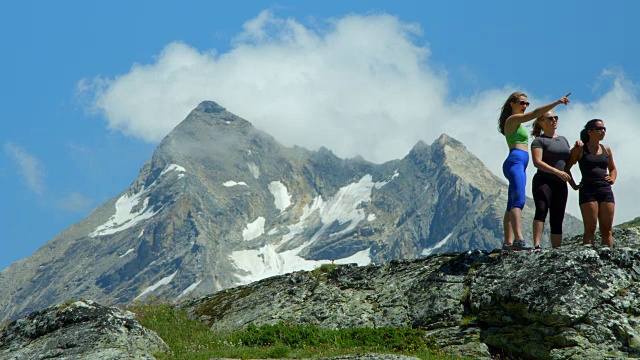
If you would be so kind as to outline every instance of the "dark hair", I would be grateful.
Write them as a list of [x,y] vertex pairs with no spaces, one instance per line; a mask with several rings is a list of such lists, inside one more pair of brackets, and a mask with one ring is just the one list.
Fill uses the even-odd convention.
[[500,115],[498,121],[498,129],[504,136],[504,128],[507,118],[512,115],[512,109],[510,103],[516,102],[520,97],[527,97],[526,93],[520,92],[513,92],[508,98],[504,104]]
[[595,130],[597,121],[598,122],[604,122],[600,119],[593,119],[588,121],[585,125],[583,129],[580,133],[580,137],[581,141],[585,144],[589,142],[590,138],[590,137],[588,133],[589,130]]

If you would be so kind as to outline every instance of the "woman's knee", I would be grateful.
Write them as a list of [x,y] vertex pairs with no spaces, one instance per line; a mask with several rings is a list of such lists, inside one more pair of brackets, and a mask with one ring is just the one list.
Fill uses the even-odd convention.
[[592,234],[596,232],[597,226],[594,224],[584,224],[584,232]]
[[602,235],[610,235],[612,232],[612,227],[608,226],[600,226],[599,230]]

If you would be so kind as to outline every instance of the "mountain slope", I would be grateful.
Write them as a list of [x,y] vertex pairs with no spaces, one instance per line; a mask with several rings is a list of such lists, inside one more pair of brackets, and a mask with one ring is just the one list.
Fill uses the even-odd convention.
[[[431,146],[419,141],[405,158],[375,165],[360,158],[340,159],[325,147],[313,152],[299,147],[286,148],[270,136],[213,102],[203,102],[163,140],[129,188],[47,243],[33,255],[10,266],[0,273],[0,319],[13,318],[70,298],[91,298],[106,304],[120,304],[152,297],[175,299],[200,295],[296,270],[310,270],[324,263],[383,263],[398,258],[412,258],[438,252],[496,248],[502,243],[502,218],[506,201],[506,184],[492,173],[459,142],[443,133]],[[577,233],[581,228],[580,222],[567,214],[565,234]],[[534,211],[526,206],[524,213],[525,224],[530,223]]]

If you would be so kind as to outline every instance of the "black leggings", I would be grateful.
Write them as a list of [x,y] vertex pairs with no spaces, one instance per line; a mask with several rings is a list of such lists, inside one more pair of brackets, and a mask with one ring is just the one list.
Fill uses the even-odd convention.
[[533,176],[532,186],[532,190],[534,201],[536,207],[534,219],[544,223],[549,212],[550,234],[562,234],[562,227],[568,195],[567,183],[558,178],[544,175],[537,174]]

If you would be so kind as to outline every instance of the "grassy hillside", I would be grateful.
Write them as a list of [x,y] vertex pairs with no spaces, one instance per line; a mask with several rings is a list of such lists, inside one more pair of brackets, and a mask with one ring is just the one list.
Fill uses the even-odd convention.
[[350,354],[381,353],[409,355],[423,359],[460,359],[440,353],[425,338],[424,332],[420,330],[397,328],[365,328],[329,330],[312,326],[278,325],[250,326],[240,331],[221,333],[215,333],[201,323],[188,318],[185,312],[164,304],[139,305],[128,310],[136,313],[141,324],[157,333],[171,347],[169,352],[155,355],[159,360],[178,359],[193,360],[217,358],[310,358],[329,357]]
[[640,217],[638,217],[630,221],[617,225],[616,226],[616,227],[624,229],[626,228],[635,227],[640,227]]

